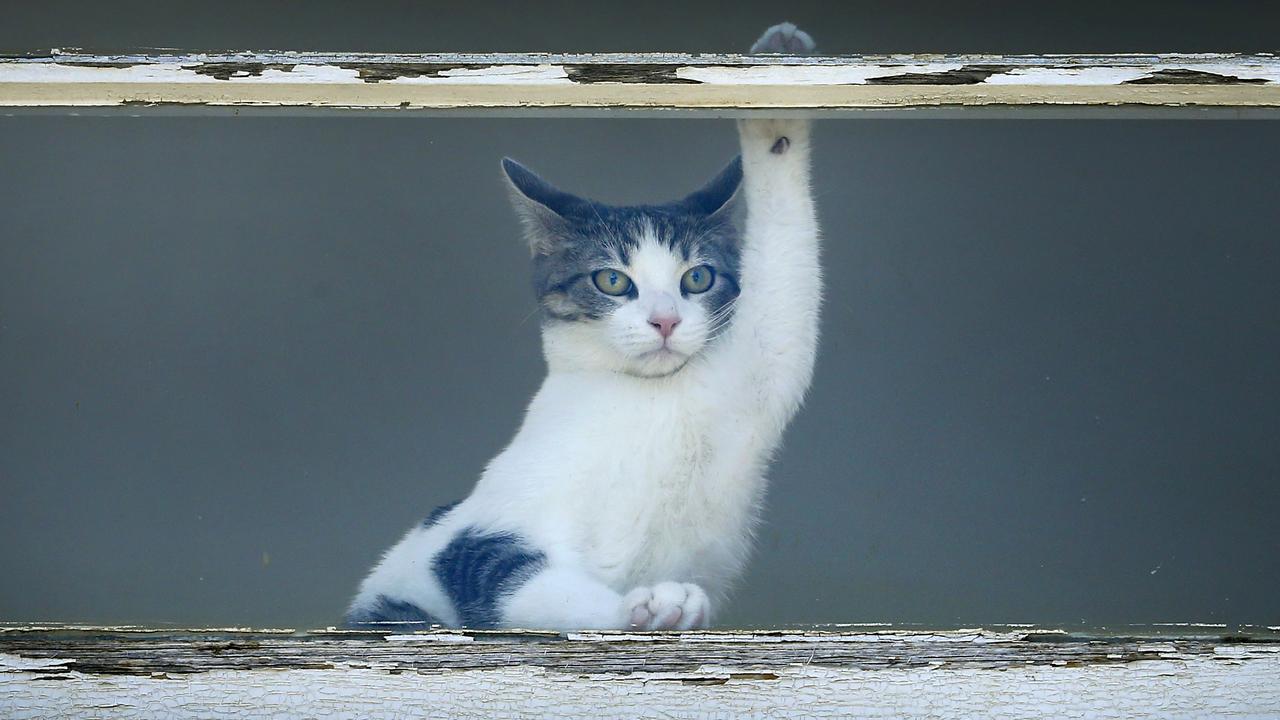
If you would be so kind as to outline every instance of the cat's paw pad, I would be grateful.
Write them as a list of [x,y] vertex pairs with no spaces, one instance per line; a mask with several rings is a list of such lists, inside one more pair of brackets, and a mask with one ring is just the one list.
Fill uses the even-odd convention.
[[758,147],[762,150],[766,148],[774,156],[786,155],[798,142],[805,143],[808,136],[807,124],[803,120],[789,119],[753,119],[740,122],[744,146]]
[[637,587],[624,597],[624,612],[630,627],[639,630],[684,630],[707,627],[709,619],[710,602],[706,594],[699,586],[688,583],[662,582],[650,587]]
[[766,30],[751,48],[750,53],[755,54],[771,53],[789,55],[806,55],[812,53],[816,46],[810,35],[789,22],[785,22],[773,26]]

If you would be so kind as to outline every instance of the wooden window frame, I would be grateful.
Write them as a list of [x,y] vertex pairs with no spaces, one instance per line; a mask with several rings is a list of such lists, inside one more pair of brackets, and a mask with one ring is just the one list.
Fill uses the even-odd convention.
[[796,630],[629,633],[429,630],[411,633],[324,631],[9,626],[0,633],[0,709],[6,717],[78,717],[106,711],[112,716],[211,717],[238,708],[259,717],[744,717],[1271,717],[1280,711],[1280,628],[1171,624],[1081,634],[1028,626],[940,631],[870,626]]
[[90,54],[57,50],[0,59],[0,112],[41,109],[65,112],[113,108],[134,112],[180,108],[257,110],[438,111],[552,110],[557,114],[624,110],[718,115],[803,110],[817,115],[880,116],[888,113],[974,117],[975,110],[1031,111],[1083,109],[1188,116],[1274,117],[1280,106],[1280,57],[1268,54],[1060,55],[897,55],[818,57],[658,54],[552,54],[162,53]]
[[[1280,715],[1280,627],[1236,627],[1181,624],[1080,632],[1031,627],[937,630],[881,626],[679,633],[558,633],[425,630],[418,633],[38,626],[0,625],[0,714],[6,717],[77,716],[209,716],[237,708],[259,715],[566,717],[742,715],[816,717],[947,715],[953,716],[1054,717],[1082,715],[1215,717]],[[626,54],[499,54],[149,53],[101,54],[55,51],[0,58],[0,114],[437,114],[739,116],[763,113],[852,118],[1280,118],[1280,57],[1273,55],[1201,55],[747,57],[736,55]]]

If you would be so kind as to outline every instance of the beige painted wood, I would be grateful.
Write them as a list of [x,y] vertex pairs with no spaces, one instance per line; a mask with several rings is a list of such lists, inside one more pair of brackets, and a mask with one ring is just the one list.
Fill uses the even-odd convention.
[[1272,55],[954,56],[867,56],[800,58],[654,54],[620,55],[380,55],[291,53],[87,55],[60,53],[0,59],[0,107],[103,107],[137,105],[296,107],[374,109],[405,108],[830,109],[982,107],[1103,106],[1246,108],[1280,108],[1280,59]]

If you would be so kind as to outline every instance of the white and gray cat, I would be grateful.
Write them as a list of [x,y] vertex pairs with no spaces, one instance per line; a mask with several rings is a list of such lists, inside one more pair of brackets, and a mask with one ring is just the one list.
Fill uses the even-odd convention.
[[[510,159],[502,161],[532,254],[533,277],[544,319],[542,334],[548,373],[512,443],[490,462],[469,498],[436,511],[389,550],[365,579],[346,616],[349,626],[440,624],[451,626],[568,629],[686,629],[706,627],[748,558],[765,490],[765,470],[810,383],[816,351],[821,287],[817,225],[810,185],[810,130],[807,120],[750,120],[739,122],[741,154],[706,186],[681,200],[661,206],[612,207],[562,192]],[[814,44],[804,32],[787,23],[768,29],[752,52],[810,53]]]

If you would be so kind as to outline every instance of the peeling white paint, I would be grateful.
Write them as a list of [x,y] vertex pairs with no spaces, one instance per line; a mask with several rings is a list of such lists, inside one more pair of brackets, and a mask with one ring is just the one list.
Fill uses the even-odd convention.
[[191,83],[220,82],[214,78],[199,75],[177,63],[159,63],[126,67],[87,67],[55,63],[43,64],[0,63],[0,83],[46,84],[51,83],[111,83],[178,82]]
[[0,633],[9,632],[53,632],[60,631],[106,633],[168,634],[205,633],[244,633],[278,635],[293,635],[298,633],[297,628],[265,628],[242,626],[209,627],[121,625],[95,625],[71,623],[46,623],[0,622]]
[[1233,628],[1249,641],[1227,641],[1219,624],[1167,623],[1169,629],[1138,637],[1070,636],[1068,642],[1044,641],[1042,635],[1057,631],[968,629],[929,631],[894,629],[847,632],[784,630],[671,633],[574,633],[441,630],[416,634],[332,633],[282,635],[249,631],[181,631],[135,628],[42,631],[17,625],[0,635],[0,717],[238,717],[247,711],[262,717],[640,717],[948,717],[1253,718],[1280,717],[1280,636]]
[[384,638],[386,642],[413,643],[467,643],[474,642],[476,638],[466,635],[451,633],[433,633],[431,634],[396,634],[388,635]]
[[[1050,105],[1103,106],[1117,105],[1252,108],[1280,107],[1280,58],[1273,55],[1025,56],[958,55],[870,56],[797,58],[662,54],[387,54],[261,53],[92,56],[56,52],[48,56],[0,58],[0,107],[111,107],[129,103],[208,106],[383,108],[514,108],[537,107],[610,108],[932,108],[962,106],[1032,107]],[[1133,84],[1133,80],[1160,80],[1162,71],[1180,71],[1172,81]]]
[[1223,645],[1214,648],[1214,656],[1238,659],[1258,658],[1270,654],[1280,654],[1280,646],[1270,645]]
[[958,62],[941,62],[943,63],[911,64],[898,66],[864,65],[801,66],[799,73],[794,66],[767,65],[750,67],[700,66],[678,68],[676,74],[677,78],[715,84],[744,85],[828,85],[866,84],[869,79],[901,76],[909,74],[924,74],[945,72],[962,69],[963,64]]
[[7,653],[0,653],[0,672],[57,668],[65,669],[65,666],[74,661],[69,659],[53,658],[29,658]]
[[266,84],[308,84],[319,85],[362,82],[356,70],[327,65],[299,65],[288,71],[267,67],[259,76],[245,73],[222,79],[196,72],[197,64],[169,62],[118,67],[92,67],[54,63],[44,64],[9,63],[0,61],[0,83],[22,83],[26,84],[171,83],[212,85],[233,83]]
[[1189,67],[1184,64],[1169,62],[1160,62],[1154,66],[1156,71],[1167,71],[1187,69],[1246,80],[1264,80],[1270,83],[1280,83],[1280,65],[1274,62],[1268,64],[1243,62],[1235,62],[1231,63],[1210,61],[1195,63]]
[[327,65],[297,65],[290,71],[273,68],[266,68],[260,76],[248,76],[232,78],[231,82],[242,82],[266,84],[314,84],[319,85],[339,83],[356,83],[360,81],[357,70]]
[[[956,643],[981,644],[997,642],[1016,642],[1023,639],[1027,633],[997,632],[981,629],[959,629],[961,630],[929,632],[890,630],[862,633],[836,632],[828,633],[809,631],[744,632],[720,631],[696,632],[654,632],[638,633],[616,632],[574,632],[566,634],[567,640],[604,643],[617,642],[667,642],[696,643],[700,642],[766,644],[793,642],[810,643],[814,642],[915,643]],[[1037,631],[1038,634],[1063,633],[1057,630]]]
[[856,670],[801,666],[757,674],[738,668],[705,666],[689,673],[636,673],[629,676],[573,676],[524,667],[448,672],[411,672],[395,674],[375,668],[257,672],[217,671],[195,675],[105,676],[73,672],[56,681],[41,673],[20,671],[0,675],[0,714],[11,719],[81,717],[146,718],[203,718],[240,716],[247,712],[260,717],[385,718],[412,716],[464,718],[804,717],[1165,718],[1263,718],[1280,716],[1280,656],[1238,662],[1207,659],[1184,659],[1079,667],[1012,667],[1001,670],[939,667],[896,670]]
[[1150,76],[1153,71],[1148,68],[1108,67],[1047,67],[1043,68],[1020,68],[993,75],[985,80],[983,84],[993,85],[1090,86],[1111,86]]
[[530,66],[504,65],[484,68],[463,68],[444,70],[437,76],[398,77],[385,82],[400,84],[505,84],[509,83],[532,84],[573,84],[563,66],[541,65]]

